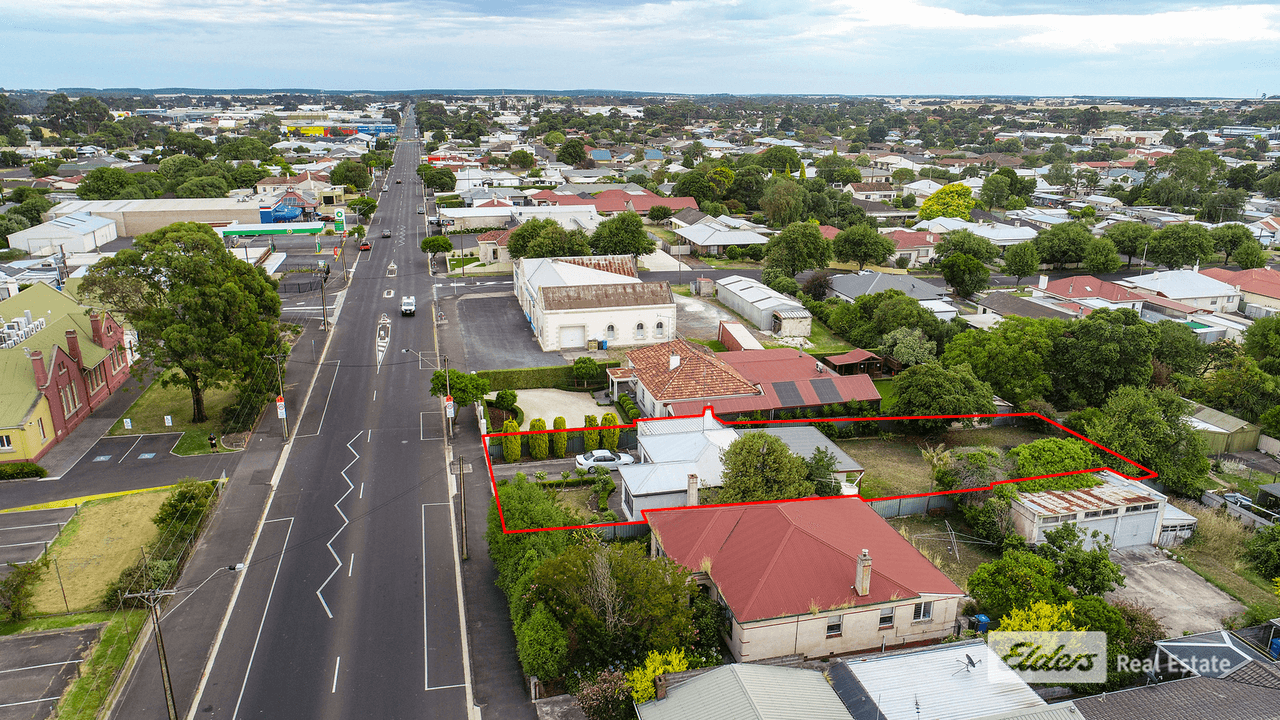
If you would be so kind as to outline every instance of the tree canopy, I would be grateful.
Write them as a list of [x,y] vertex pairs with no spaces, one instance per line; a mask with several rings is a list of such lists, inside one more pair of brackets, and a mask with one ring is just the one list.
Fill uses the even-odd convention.
[[970,188],[960,183],[952,183],[943,187],[934,193],[922,203],[918,218],[922,220],[930,220],[939,217],[950,217],[968,219],[971,211],[976,204]]
[[[894,416],[923,416],[991,414],[996,413],[991,386],[977,378],[967,363],[948,368],[939,363],[926,363],[908,368],[893,378],[896,395],[891,409]],[[974,427],[975,418],[929,419],[900,421],[910,431],[925,434],[940,432],[953,422],[958,422],[967,427]],[[982,419],[985,424],[990,419]]]
[[814,483],[808,480],[808,469],[805,460],[794,454],[780,438],[764,432],[750,432],[736,439],[722,453],[723,470],[722,475],[723,482],[715,498],[718,503],[730,503],[801,498],[814,494]]
[[639,215],[631,210],[601,222],[590,238],[591,249],[595,254],[608,255],[626,255],[639,256],[654,253],[657,243],[649,236]]
[[280,302],[275,283],[264,271],[233,256],[210,226],[198,223],[176,223],[137,237],[132,246],[92,265],[81,287],[83,293],[119,310],[138,333],[137,351],[162,373],[160,383],[185,385],[191,393],[194,423],[208,420],[204,405],[204,391],[245,382],[267,353],[278,347]]
[[824,237],[816,224],[811,223],[797,222],[788,226],[781,232],[768,241],[766,253],[767,264],[791,277],[806,270],[825,268],[832,261],[833,253],[831,241]]
[[860,270],[864,269],[867,263],[882,265],[895,253],[896,247],[892,240],[871,227],[859,224],[851,226],[837,234],[832,242],[834,259],[842,263],[857,262]]

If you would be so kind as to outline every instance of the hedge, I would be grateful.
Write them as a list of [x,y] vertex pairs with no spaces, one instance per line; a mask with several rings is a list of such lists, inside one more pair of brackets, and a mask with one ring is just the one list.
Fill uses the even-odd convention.
[[35,463],[29,462],[16,462],[0,464],[0,480],[10,480],[28,478],[42,478],[47,476],[47,470]]
[[[557,458],[561,458],[566,455],[568,435],[567,432],[552,433],[551,439],[552,455]],[[566,428],[566,421],[564,417],[558,415],[553,422],[553,429],[561,430]]]
[[[490,391],[498,391],[506,389],[517,390],[535,388],[550,388],[558,385],[573,386],[578,382],[571,365],[501,370],[477,371],[476,376],[489,379]],[[603,369],[610,367],[617,367],[621,364],[617,362],[601,362],[600,366],[602,371],[600,377],[604,376]]]

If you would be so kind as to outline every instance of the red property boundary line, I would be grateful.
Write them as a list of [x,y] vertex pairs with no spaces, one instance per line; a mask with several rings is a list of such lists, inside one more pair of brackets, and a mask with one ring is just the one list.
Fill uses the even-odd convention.
[[[1111,471],[1130,480],[1138,481],[1154,479],[1159,476],[1154,471],[1036,412],[989,414],[871,417],[855,418],[849,417],[814,419],[732,421],[722,420],[715,415],[713,407],[705,406],[702,414],[655,418],[643,418],[626,425],[599,426],[591,430],[638,428],[638,423],[656,420],[665,420],[702,417],[709,411],[714,419],[728,427],[743,425],[859,421],[942,419],[958,420],[976,418],[998,418],[1027,417],[1039,419],[1143,471],[1142,475],[1130,475],[1105,467],[1097,467],[1083,470],[999,481],[982,487],[865,499],[861,495],[802,498],[798,499],[705,505],[697,507],[726,507],[765,504],[830,500],[845,497],[857,497],[865,502],[935,496],[956,495],[962,493],[989,490],[996,485],[1103,471]],[[642,525],[648,524],[648,513],[680,509],[681,507],[642,510],[643,520],[637,521],[509,530],[506,526],[505,517],[498,494],[493,462],[489,449],[489,439],[494,438],[563,432],[580,432],[586,428],[568,428],[540,431],[523,431],[512,433],[487,433],[482,435],[490,481],[503,532],[511,534],[557,530],[589,529],[603,527]]]

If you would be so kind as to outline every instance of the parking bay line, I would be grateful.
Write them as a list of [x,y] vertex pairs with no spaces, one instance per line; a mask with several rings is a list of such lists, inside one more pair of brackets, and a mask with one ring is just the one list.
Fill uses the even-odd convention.
[[[449,507],[452,514],[452,502],[438,502],[436,503],[423,503],[421,507],[422,531],[422,562],[423,594],[423,639],[424,653],[423,657],[424,667],[424,690],[428,691],[448,687],[458,687],[452,686],[431,687],[429,680],[428,634],[428,611],[426,569],[427,546],[426,539],[426,510],[428,506],[442,506]],[[462,598],[458,598],[458,602],[462,602]]]

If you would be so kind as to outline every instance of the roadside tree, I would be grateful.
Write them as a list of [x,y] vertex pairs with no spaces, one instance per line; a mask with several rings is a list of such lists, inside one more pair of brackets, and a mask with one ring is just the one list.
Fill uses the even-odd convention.
[[1015,286],[1021,286],[1021,278],[1033,276],[1039,271],[1040,258],[1033,242],[1023,242],[1010,247],[1005,251],[1004,262],[1004,273],[1015,276]]
[[641,217],[633,211],[628,211],[600,223],[590,239],[591,250],[597,255],[625,255],[638,256],[652,254],[656,248],[656,242],[646,231]]
[[985,289],[989,286],[990,272],[980,260],[963,253],[959,253],[948,256],[941,264],[942,273],[946,281],[961,298],[969,298],[975,293]]
[[833,253],[831,241],[824,237],[816,224],[796,222],[788,226],[780,233],[769,240],[767,247],[767,262],[770,267],[777,268],[790,278],[805,270],[825,268],[832,261]]

